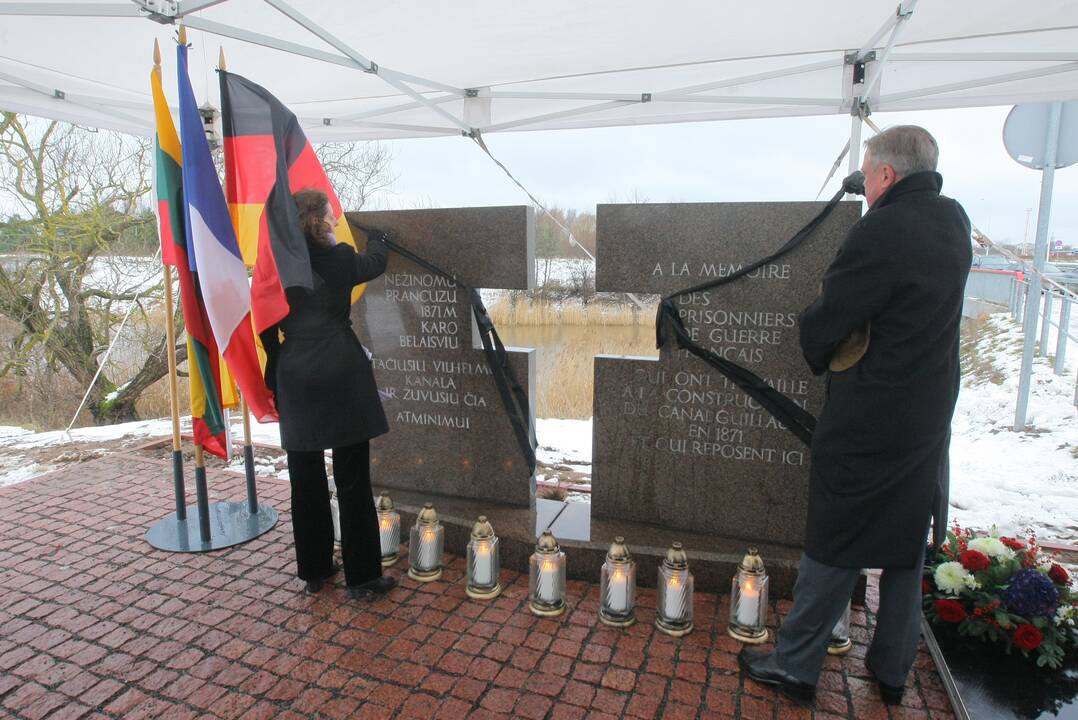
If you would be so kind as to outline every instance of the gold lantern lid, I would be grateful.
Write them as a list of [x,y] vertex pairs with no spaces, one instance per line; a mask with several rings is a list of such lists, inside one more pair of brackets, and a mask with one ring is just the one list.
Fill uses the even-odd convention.
[[377,511],[382,512],[389,512],[394,510],[394,506],[390,496],[386,493],[381,493],[378,498],[377,503]]
[[686,569],[688,566],[688,560],[680,542],[675,541],[668,550],[665,558],[663,564],[669,568],[676,569]]
[[763,561],[755,547],[749,547],[747,553],[743,558],[739,565],[739,571],[747,574],[758,575],[762,575],[766,574],[766,570]]
[[428,502],[424,506],[418,515],[417,520],[417,524],[424,525],[434,525],[438,524],[438,517],[432,503]]
[[494,537],[494,531],[492,526],[485,515],[480,515],[477,521],[473,526],[471,533],[471,538],[475,540],[484,540]]
[[560,547],[550,529],[544,530],[536,544],[536,553],[543,554],[553,554],[560,551]]
[[609,548],[606,557],[610,562],[627,562],[631,561],[631,556],[622,536],[616,536]]

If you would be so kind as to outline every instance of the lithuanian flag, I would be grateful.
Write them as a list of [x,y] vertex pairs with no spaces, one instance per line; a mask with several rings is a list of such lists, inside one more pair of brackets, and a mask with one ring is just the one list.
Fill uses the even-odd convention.
[[[294,114],[264,88],[234,73],[219,70],[220,78],[226,176],[226,193],[242,256],[246,264],[254,267],[252,286],[252,310],[256,331],[260,333],[280,321],[289,311],[284,291],[288,287],[313,288],[308,252],[292,193],[304,189],[320,189],[327,194],[336,220],[335,234],[337,241],[356,246],[339,201],[320,162]],[[365,286],[353,290],[352,302],[359,298]]]
[[179,278],[181,302],[187,335],[190,399],[195,441],[207,451],[222,458],[226,457],[224,416],[222,411],[220,355],[212,334],[199,286],[197,274],[191,271],[186,244],[182,179],[182,153],[180,143],[162,87],[160,67],[151,71],[151,85],[156,121],[156,174],[155,181],[163,262],[174,267]]

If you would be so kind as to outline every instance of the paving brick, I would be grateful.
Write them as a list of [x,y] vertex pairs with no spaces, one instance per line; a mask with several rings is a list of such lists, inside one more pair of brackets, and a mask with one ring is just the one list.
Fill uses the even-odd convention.
[[[708,718],[950,720],[954,717],[930,657],[921,648],[902,707],[886,708],[862,663],[874,621],[877,576],[869,577],[869,609],[854,611],[851,655],[826,659],[813,711],[793,705],[771,688],[741,679],[735,656],[742,646],[724,633],[729,599],[699,592],[694,600],[697,630],[678,640],[654,631],[655,592],[640,588],[637,625],[615,630],[597,623],[597,586],[575,580],[568,584],[569,612],[557,619],[539,619],[526,610],[527,575],[505,570],[503,595],[490,603],[471,602],[463,592],[463,559],[447,555],[442,581],[421,586],[407,579],[386,598],[358,603],[346,599],[339,584],[316,596],[305,595],[294,573],[288,481],[262,477],[259,491],[281,512],[281,522],[269,533],[240,547],[205,555],[163,554],[148,548],[142,539],[146,526],[168,511],[172,497],[155,478],[168,477],[169,463],[135,455],[99,458],[52,474],[47,482],[31,481],[0,490],[0,702],[0,715],[59,718],[138,717],[299,718],[541,718],[555,720],[627,718]],[[211,486],[223,496],[243,494],[243,477],[211,470]],[[777,622],[791,604],[774,602],[771,617]],[[118,501],[113,489],[121,485],[127,490]]]

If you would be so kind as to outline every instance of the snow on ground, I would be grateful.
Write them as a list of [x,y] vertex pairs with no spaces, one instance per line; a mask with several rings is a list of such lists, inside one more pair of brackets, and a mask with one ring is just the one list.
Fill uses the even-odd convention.
[[[61,431],[35,433],[20,427],[0,426],[0,487],[15,484],[38,476],[56,469],[60,464],[98,453],[72,453],[68,448],[170,435],[172,431],[171,419],[158,419],[97,427],[77,428],[68,433]],[[34,459],[47,455],[48,448],[56,448],[53,461],[39,462]],[[186,430],[190,431],[190,418],[186,418]]]
[[[951,516],[962,524],[980,528],[998,527],[1001,532],[1014,532],[1030,526],[1043,536],[1073,542],[1078,541],[1078,416],[1074,403],[1075,379],[1072,362],[1063,376],[1055,375],[1047,357],[1035,358],[1026,432],[1013,433],[1022,343],[1021,328],[1005,313],[989,316],[979,339],[965,354],[973,360],[964,369],[963,383],[952,426],[951,463]],[[1067,355],[1074,360],[1078,354],[1078,344],[1072,342]]]
[[552,465],[559,464],[584,466],[583,472],[589,472],[592,456],[592,420],[538,419],[536,424],[538,448],[537,459],[541,462]]

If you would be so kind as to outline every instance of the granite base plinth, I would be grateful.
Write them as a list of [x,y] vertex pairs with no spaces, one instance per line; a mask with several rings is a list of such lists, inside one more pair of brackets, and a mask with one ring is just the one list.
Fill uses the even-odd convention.
[[925,621],[923,631],[931,654],[936,663],[958,720],[1078,720],[1078,653],[1071,652],[1061,669],[1052,669],[1036,666],[1035,659],[1023,658],[1016,649],[1008,656],[1002,647],[960,636],[955,630],[931,626]]
[[[671,543],[679,540],[687,550],[696,590],[721,594],[730,593],[732,579],[747,548],[746,541],[629,521],[617,521],[592,517],[591,523],[591,541],[557,538],[567,557],[567,578],[597,583],[609,544],[615,536],[623,536],[637,564],[637,584],[642,587],[656,587],[658,569]],[[464,556],[472,527],[479,515],[487,515],[499,539],[499,553],[502,567],[528,572],[528,560],[534,549],[537,535],[535,510],[501,505],[464,498],[443,497],[388,489],[401,516],[402,530],[411,526],[425,502],[432,502],[445,529],[444,546],[447,552]],[[790,598],[796,577],[796,566],[801,554],[800,549],[776,545],[756,544],[765,562],[770,579],[770,592],[773,599]],[[863,575],[852,598],[855,605],[863,605],[865,592]],[[375,488],[376,495],[383,488]]]

